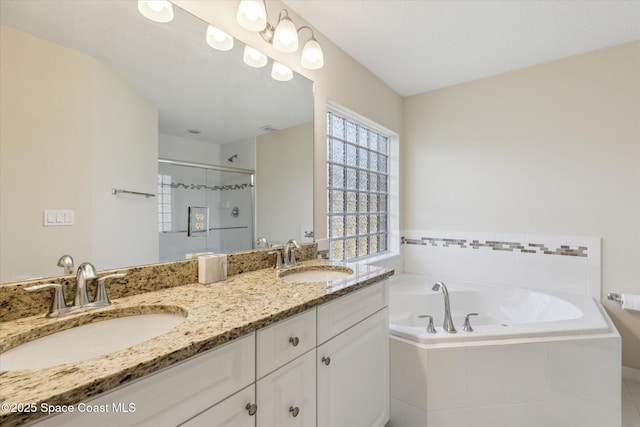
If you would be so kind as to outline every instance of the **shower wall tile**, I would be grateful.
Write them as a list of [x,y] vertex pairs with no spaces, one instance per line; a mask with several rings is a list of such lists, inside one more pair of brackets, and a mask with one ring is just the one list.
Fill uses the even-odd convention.
[[601,243],[599,238],[593,237],[504,233],[418,230],[403,230],[402,251],[405,258],[405,272],[436,277],[440,280],[473,283],[493,284],[590,296],[600,299],[601,253]]

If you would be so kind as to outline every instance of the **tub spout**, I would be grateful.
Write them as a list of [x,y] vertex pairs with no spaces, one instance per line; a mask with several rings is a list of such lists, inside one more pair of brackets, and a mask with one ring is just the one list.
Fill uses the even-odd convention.
[[456,333],[457,331],[453,323],[451,316],[449,296],[447,288],[443,282],[436,282],[431,289],[434,291],[442,291],[443,293],[445,309],[443,327],[444,330],[449,333]]

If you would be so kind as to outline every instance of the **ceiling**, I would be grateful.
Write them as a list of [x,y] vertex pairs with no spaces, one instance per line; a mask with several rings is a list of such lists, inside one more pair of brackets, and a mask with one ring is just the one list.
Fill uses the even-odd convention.
[[640,1],[611,0],[607,1],[556,0],[548,1],[501,1],[351,0],[284,0],[285,4],[402,96],[408,96],[565,57],[640,39]]

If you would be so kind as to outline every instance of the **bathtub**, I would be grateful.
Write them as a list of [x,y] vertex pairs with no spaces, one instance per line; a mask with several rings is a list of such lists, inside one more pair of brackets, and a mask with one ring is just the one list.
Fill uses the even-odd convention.
[[[390,279],[389,297],[390,319],[390,338],[391,418],[388,427],[489,426],[538,426],[607,427],[620,426],[621,341],[619,335],[599,303],[590,297],[497,286],[445,282],[448,289],[453,321],[458,333],[446,333],[443,329],[444,302],[442,293],[431,290],[435,279],[413,274],[401,274]],[[464,316],[472,311],[480,314],[471,318],[472,332],[463,332]],[[427,319],[417,317],[424,314],[432,315],[437,333],[426,333]]]
[[[431,291],[433,283],[421,275],[403,274],[392,278],[389,295],[390,319],[390,334],[425,344],[453,342],[580,334],[600,333],[609,331],[609,326],[595,301],[590,297],[566,294],[556,294],[525,289],[500,286],[447,284],[452,318],[458,333],[448,333],[443,330],[442,325],[444,318],[444,301],[442,292]],[[469,318],[474,331],[468,333],[462,330],[465,314],[479,313]],[[420,315],[429,315],[433,317],[436,333],[427,333],[426,328],[429,319],[417,317]]]

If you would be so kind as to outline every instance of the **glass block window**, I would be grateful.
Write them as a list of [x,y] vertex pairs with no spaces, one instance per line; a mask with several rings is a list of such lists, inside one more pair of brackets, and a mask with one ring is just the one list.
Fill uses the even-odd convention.
[[344,261],[388,251],[389,173],[389,138],[364,126],[330,112],[327,114],[328,176],[328,228],[330,244],[330,259],[336,261]]
[[157,194],[158,200],[159,228],[159,232],[168,232],[172,230],[172,203],[171,201],[172,197],[171,192],[172,189],[171,184],[171,175],[158,174],[158,190]]

